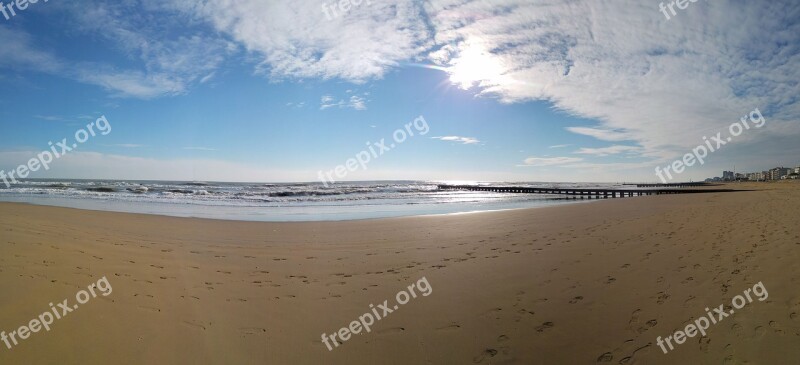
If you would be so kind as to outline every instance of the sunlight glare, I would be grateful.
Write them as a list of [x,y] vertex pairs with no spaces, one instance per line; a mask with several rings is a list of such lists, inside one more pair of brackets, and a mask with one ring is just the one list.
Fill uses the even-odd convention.
[[448,69],[450,81],[458,85],[465,90],[470,88],[476,83],[480,84],[486,82],[493,84],[497,84],[503,76],[505,69],[504,65],[496,56],[485,50],[485,48],[479,45],[472,44],[466,46],[460,53],[458,57],[452,60],[451,65]]

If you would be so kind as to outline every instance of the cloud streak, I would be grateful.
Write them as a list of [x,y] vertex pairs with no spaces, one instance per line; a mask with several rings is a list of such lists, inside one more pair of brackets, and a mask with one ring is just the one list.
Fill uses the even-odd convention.
[[583,158],[569,157],[529,157],[524,160],[522,165],[517,166],[524,167],[536,167],[551,166],[566,165],[583,161]]
[[580,154],[585,154],[599,156],[606,156],[619,154],[624,153],[640,152],[641,148],[636,146],[616,145],[600,148],[582,148],[574,152]]
[[456,142],[464,144],[476,144],[481,142],[476,138],[471,137],[453,136],[439,136],[437,137],[432,137],[430,138],[435,139],[443,141],[447,141]]

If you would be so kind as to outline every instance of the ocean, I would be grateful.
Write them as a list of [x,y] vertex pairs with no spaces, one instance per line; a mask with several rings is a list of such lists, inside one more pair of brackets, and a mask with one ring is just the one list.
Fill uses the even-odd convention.
[[597,187],[624,189],[623,184],[585,183],[529,183],[418,181],[373,181],[336,183],[327,188],[320,183],[232,183],[212,182],[39,179],[22,181],[8,188],[0,187],[0,201],[15,202],[95,210],[151,214],[172,216],[254,221],[328,221],[476,212],[548,206],[581,202],[556,195],[522,194],[438,190],[437,185],[446,183],[526,186],[531,187]]

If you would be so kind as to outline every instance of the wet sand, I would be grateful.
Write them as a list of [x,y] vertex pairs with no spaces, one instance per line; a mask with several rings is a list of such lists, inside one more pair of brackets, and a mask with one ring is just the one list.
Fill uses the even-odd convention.
[[[0,330],[9,333],[66,299],[74,303],[76,293],[105,276],[114,289],[109,296],[100,295],[9,350],[0,342],[0,363],[135,364],[517,364],[771,364],[800,362],[800,228],[800,183],[732,185],[757,191],[612,199],[576,205],[486,213],[341,222],[289,223],[234,222],[88,211],[0,202]],[[766,301],[755,300],[708,329],[706,337],[694,336],[664,355],[655,338],[669,336],[722,303],[729,307],[731,299],[760,281],[769,293]],[[417,297],[331,351],[321,341],[321,333],[332,334],[386,300],[394,304],[396,294],[425,276],[433,292]]]

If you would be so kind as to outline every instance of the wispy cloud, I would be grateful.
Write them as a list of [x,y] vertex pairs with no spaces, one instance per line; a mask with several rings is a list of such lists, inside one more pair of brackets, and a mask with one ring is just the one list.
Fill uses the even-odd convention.
[[547,147],[550,148],[563,148],[571,146],[571,144],[561,144],[559,145],[554,145]]
[[114,96],[146,99],[183,94],[189,90],[192,85],[208,81],[222,61],[237,48],[222,38],[171,31],[169,25],[178,26],[165,21],[169,16],[155,18],[151,17],[122,16],[140,9],[138,5],[125,2],[95,3],[88,8],[82,4],[64,3],[60,5],[65,14],[71,15],[70,19],[71,31],[103,37],[125,51],[129,56],[138,57],[140,67],[123,69],[109,64],[66,60],[48,50],[35,46],[32,37],[23,31],[15,29],[0,28],[0,39],[6,40],[0,51],[0,66],[50,74],[105,88]]
[[[126,61],[115,65],[92,63],[55,53],[35,42],[32,35],[14,28],[0,27],[0,67],[55,75],[106,88],[113,96],[147,98],[184,94],[211,78],[229,58],[251,63],[256,73],[274,81],[305,79],[337,79],[359,84],[380,79],[393,70],[415,62],[433,62],[451,77],[451,82],[470,87],[478,96],[493,97],[505,103],[544,101],[569,114],[596,122],[566,130],[607,142],[629,142],[641,147],[643,155],[664,157],[679,154],[699,143],[703,133],[721,130],[755,107],[761,107],[770,122],[770,128],[743,136],[737,143],[774,140],[776,136],[800,136],[800,85],[795,81],[800,79],[800,22],[795,21],[800,5],[796,1],[744,2],[704,2],[669,22],[649,3],[633,0],[612,1],[576,0],[565,2],[521,0],[384,0],[327,21],[318,1],[208,0],[141,1],[95,2],[90,7],[76,3],[61,4],[75,28],[68,31],[96,36],[122,52],[113,56]],[[321,109],[337,108],[366,109],[368,102],[364,95],[321,102]],[[792,146],[791,142],[764,144],[773,151]]]
[[529,157],[524,160],[522,165],[516,165],[522,167],[535,167],[548,166],[565,165],[583,161],[583,158],[569,157]]
[[[722,128],[754,107],[771,105],[772,132],[746,138],[768,138],[775,133],[800,135],[800,105],[800,84],[791,81],[800,79],[800,52],[791,45],[800,43],[800,24],[792,18],[799,6],[796,2],[776,1],[768,3],[707,2],[669,23],[649,4],[631,0],[608,2],[577,0],[564,3],[525,0],[481,1],[477,0],[383,1],[327,22],[316,1],[268,2],[257,0],[226,1],[224,6],[206,0],[193,3],[174,0],[168,4],[206,20],[218,30],[232,38],[259,61],[257,71],[275,80],[301,78],[340,79],[358,83],[381,78],[390,70],[411,61],[427,59],[436,64],[461,86],[472,86],[479,95],[494,97],[506,103],[545,100],[569,114],[597,121],[597,125],[567,128],[572,132],[605,141],[631,141],[642,147],[645,154],[671,154],[697,144],[698,133]],[[688,24],[705,24],[702,33]],[[339,106],[338,102],[322,106]]]
[[146,145],[136,144],[107,144],[102,146],[112,147],[131,148],[137,148],[146,147]]
[[374,1],[370,6],[352,10],[346,16],[327,20],[320,7],[320,2],[311,0],[283,1],[243,0],[218,2],[206,1],[188,2],[176,0],[167,3],[174,9],[180,9],[202,19],[207,19],[214,27],[244,46],[254,58],[260,60],[256,71],[273,79],[302,78],[341,79],[358,83],[381,77],[392,68],[397,66],[404,60],[411,59],[423,52],[429,40],[429,25],[425,23],[423,3],[413,0]]
[[574,152],[580,154],[585,154],[599,156],[605,156],[618,154],[622,153],[641,152],[641,147],[634,146],[618,145],[608,146],[610,147],[596,148],[582,148]]
[[324,110],[330,108],[336,107],[341,108],[348,108],[356,110],[366,110],[366,99],[360,96],[355,95],[351,95],[348,99],[341,99],[337,101],[330,95],[325,95],[321,97],[321,101],[320,110]]
[[[757,105],[781,105],[774,121],[785,125],[800,118],[800,99],[787,96],[800,94],[800,85],[789,80],[800,79],[800,50],[790,45],[800,43],[800,24],[793,17],[800,5],[790,1],[777,1],[764,4],[733,2],[705,2],[691,12],[682,12],[679,20],[668,22],[649,4],[636,1],[599,2],[591,0],[579,0],[562,3],[522,0],[509,0],[501,2],[433,0],[427,10],[437,31],[436,38],[442,49],[430,57],[444,66],[471,60],[483,65],[496,65],[496,73],[468,72],[482,95],[497,97],[503,101],[548,100],[557,108],[576,116],[598,120],[597,126],[570,128],[570,131],[606,141],[634,141],[650,154],[668,154],[682,151],[696,144],[704,131],[722,129]],[[800,124],[783,130],[795,135],[800,133]],[[765,133],[751,138],[769,139],[771,134]],[[693,24],[704,24],[701,33]]]
[[443,141],[449,141],[456,142],[464,144],[476,144],[481,142],[476,138],[471,137],[451,136],[440,136],[438,137],[430,137],[433,139],[437,139]]
[[621,130],[615,130],[603,128],[577,127],[568,127],[567,130],[574,133],[588,136],[593,137],[600,140],[607,141],[622,141],[634,139],[634,137],[625,132]]
[[65,121],[65,119],[64,118],[59,116],[39,115],[35,115],[34,117],[38,119],[50,121]]

